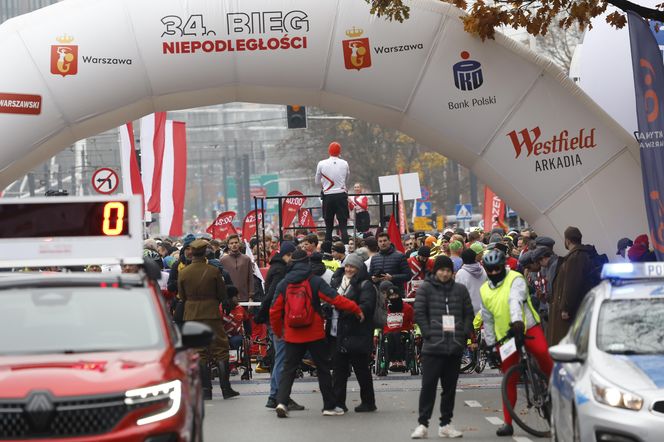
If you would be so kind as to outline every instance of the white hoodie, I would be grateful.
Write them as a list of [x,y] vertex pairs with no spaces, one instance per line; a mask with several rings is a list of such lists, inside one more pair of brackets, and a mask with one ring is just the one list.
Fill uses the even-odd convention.
[[480,288],[484,282],[488,279],[487,275],[483,267],[478,263],[471,264],[464,264],[457,272],[455,276],[455,282],[459,283],[465,286],[469,292],[475,315],[480,310],[481,304]]

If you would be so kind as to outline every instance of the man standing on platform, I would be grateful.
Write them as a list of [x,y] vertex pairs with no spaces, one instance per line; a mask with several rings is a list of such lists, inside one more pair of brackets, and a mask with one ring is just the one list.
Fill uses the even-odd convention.
[[349,173],[349,167],[347,162],[339,157],[341,153],[341,145],[337,142],[331,142],[328,149],[330,157],[319,162],[317,167],[315,179],[316,183],[321,185],[322,190],[323,208],[323,214],[326,230],[326,234],[325,239],[331,242],[334,225],[334,220],[336,216],[341,234],[342,240],[344,244],[348,244],[347,222],[349,217],[348,198],[346,183]]

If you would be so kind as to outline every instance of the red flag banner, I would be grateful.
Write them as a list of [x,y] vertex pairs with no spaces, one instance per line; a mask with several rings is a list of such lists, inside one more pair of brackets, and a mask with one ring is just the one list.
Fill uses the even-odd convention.
[[309,209],[300,209],[299,225],[307,229],[312,232],[317,232],[317,230],[311,213]]
[[214,239],[225,240],[229,235],[237,233],[232,223],[236,213],[232,211],[226,211],[228,212],[221,213],[212,224],[206,230],[206,232],[212,235]]
[[[505,205],[504,201],[500,198],[487,186],[485,186],[484,205],[484,230],[489,231],[496,227],[504,228],[504,221]],[[498,217],[498,222],[494,221]]]
[[397,250],[403,253],[406,252],[402,242],[401,238],[401,234],[395,220],[393,215],[391,215],[390,218],[387,232],[390,238],[390,240]]
[[282,228],[285,229],[289,227],[297,215],[299,210],[303,205],[306,199],[300,191],[292,191],[287,195],[288,197],[284,202],[282,208]]
[[242,229],[242,236],[244,240],[250,240],[252,236],[256,235],[256,227],[257,223],[262,225],[263,215],[263,209],[249,211],[244,219]]

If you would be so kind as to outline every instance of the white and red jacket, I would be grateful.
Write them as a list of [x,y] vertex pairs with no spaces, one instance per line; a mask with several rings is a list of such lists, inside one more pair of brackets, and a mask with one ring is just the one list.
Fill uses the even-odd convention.
[[346,161],[338,157],[331,156],[327,159],[320,161],[317,167],[315,179],[316,183],[321,185],[324,194],[327,195],[343,193],[347,192],[346,181],[349,174],[349,167]]
[[364,196],[349,196],[348,203],[349,209],[351,213],[359,213],[368,211],[368,197],[363,195]]

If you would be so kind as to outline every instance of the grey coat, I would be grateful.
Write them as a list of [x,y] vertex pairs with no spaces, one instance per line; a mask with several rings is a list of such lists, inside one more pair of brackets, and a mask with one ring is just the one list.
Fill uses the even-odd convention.
[[[430,274],[417,292],[415,303],[415,321],[420,327],[424,340],[422,354],[448,355],[459,355],[465,348],[473,327],[474,312],[470,296],[466,287],[453,281],[443,284]],[[443,333],[442,316],[448,314],[449,309],[449,314],[455,317],[455,333]]]

